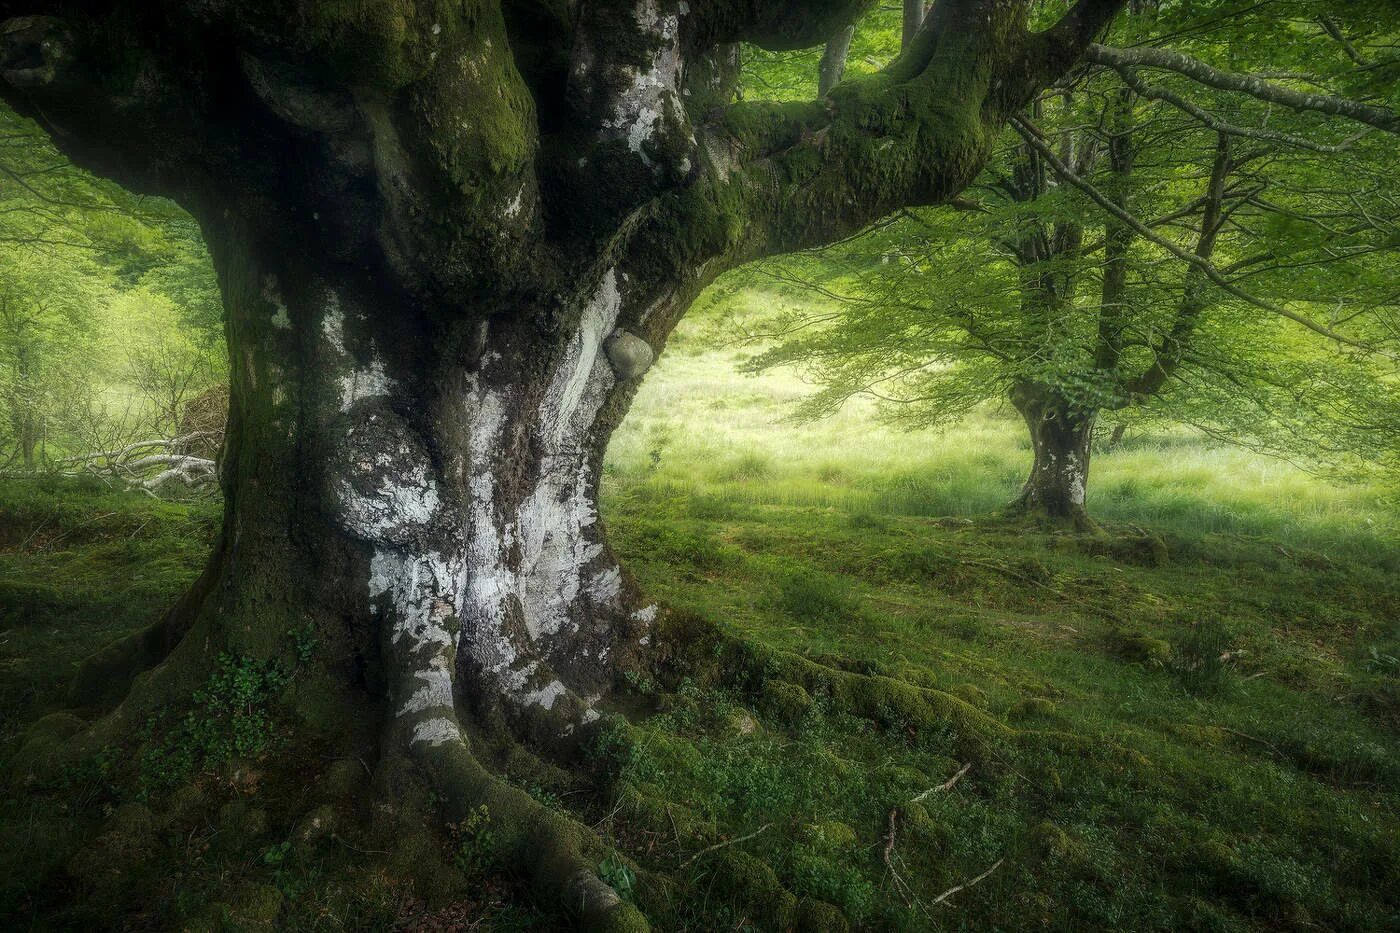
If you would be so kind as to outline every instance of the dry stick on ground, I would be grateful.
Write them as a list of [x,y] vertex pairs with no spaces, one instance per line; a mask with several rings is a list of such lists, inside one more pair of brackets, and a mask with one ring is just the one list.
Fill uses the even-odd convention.
[[916,903],[922,906],[907,883],[903,879],[895,868],[893,862],[893,856],[896,838],[899,808],[895,808],[890,811],[887,832],[882,854],[882,861],[888,870],[895,885],[895,889],[905,901],[907,906],[913,907]]
[[989,876],[1004,863],[1004,859],[999,859],[989,868],[985,872],[966,882],[955,886],[944,892],[930,902],[930,906],[935,906],[959,892],[977,884]]
[[957,772],[949,779],[942,784],[924,791],[910,801],[912,803],[920,803],[935,793],[949,791],[968,773],[972,766],[972,762],[968,762]]
[[681,864],[680,868],[684,869],[705,855],[722,848],[747,841],[757,837],[773,825],[765,824],[757,830],[744,836],[714,844],[701,850],[693,855],[688,860]]

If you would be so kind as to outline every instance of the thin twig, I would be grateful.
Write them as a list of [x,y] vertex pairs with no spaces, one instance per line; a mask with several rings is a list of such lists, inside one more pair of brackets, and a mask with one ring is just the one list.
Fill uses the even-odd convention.
[[894,867],[892,858],[896,839],[897,827],[898,807],[890,810],[888,828],[882,855],[883,861],[888,870],[898,892],[904,899],[907,906],[914,907],[914,899],[912,891]]
[[935,906],[957,893],[977,884],[990,875],[1003,864],[1004,859],[998,859],[991,867],[981,874],[966,882],[955,886],[947,890],[931,901],[929,906]]
[[972,763],[968,762],[949,779],[942,784],[924,791],[914,798],[910,803],[920,803],[935,793],[946,792],[952,789],[971,769]]
[[683,869],[694,863],[698,859],[716,850],[753,839],[771,827],[771,824],[766,824],[752,833],[733,839],[720,842],[705,848],[696,853],[679,867]]

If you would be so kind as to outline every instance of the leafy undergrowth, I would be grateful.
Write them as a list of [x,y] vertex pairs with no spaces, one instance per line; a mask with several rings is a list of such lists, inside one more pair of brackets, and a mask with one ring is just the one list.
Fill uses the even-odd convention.
[[[615,840],[623,856],[599,864],[600,875],[624,896],[639,899],[662,930],[771,929],[788,920],[835,930],[834,905],[860,928],[1381,929],[1400,924],[1400,591],[1394,576],[1400,545],[1363,560],[1230,533],[1160,540],[1127,528],[1094,539],[981,520],[904,518],[677,497],[640,485],[613,490],[607,518],[619,552],[652,597],[771,648],[949,695],[971,715],[936,723],[862,718],[829,697],[784,683],[702,676],[631,680],[633,727],[614,721],[588,748],[607,776],[601,791],[517,776],[539,800],[577,813]],[[398,818],[373,805],[366,763],[288,747],[280,732],[275,696],[311,646],[292,640],[283,668],[243,658],[222,659],[189,712],[152,725],[152,746],[173,752],[150,762],[100,759],[51,786],[0,802],[0,913],[8,927],[250,929],[558,929],[559,919],[531,906],[525,885],[495,867],[491,813],[477,812],[445,834],[410,816],[423,801],[403,801]],[[213,505],[169,505],[85,487],[0,487],[0,683],[8,760],[24,725],[58,705],[73,665],[99,644],[151,620],[196,573],[218,520]],[[659,870],[683,882],[664,898],[648,880]],[[110,777],[125,766],[146,779],[119,787]]]

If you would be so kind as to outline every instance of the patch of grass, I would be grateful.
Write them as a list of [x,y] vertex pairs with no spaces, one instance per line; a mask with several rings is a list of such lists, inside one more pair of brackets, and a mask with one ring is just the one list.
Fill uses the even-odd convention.
[[779,609],[796,620],[818,625],[838,626],[858,619],[863,614],[860,605],[851,595],[849,583],[829,575],[795,570],[780,582],[776,602]]
[[1217,696],[1224,690],[1227,683],[1232,635],[1219,619],[1207,617],[1191,625],[1187,631],[1172,647],[1168,667],[1187,691],[1198,696]]

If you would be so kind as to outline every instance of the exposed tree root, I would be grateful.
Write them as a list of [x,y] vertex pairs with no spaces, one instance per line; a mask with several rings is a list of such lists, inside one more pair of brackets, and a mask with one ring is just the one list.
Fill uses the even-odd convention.
[[1145,762],[1141,754],[1116,744],[1065,732],[1016,729],[956,695],[882,674],[867,674],[845,670],[790,652],[774,649],[728,633],[704,618],[676,613],[664,621],[659,641],[663,655],[658,661],[658,670],[669,671],[669,679],[686,676],[697,682],[723,684],[747,694],[776,717],[789,719],[815,696],[825,697],[830,709],[869,719],[887,729],[936,732],[951,729],[956,753],[970,764],[1004,763],[995,752],[997,745],[1068,752],[1108,764],[1140,766]]
[[650,929],[643,915],[600,879],[596,869],[610,850],[599,837],[582,824],[545,807],[526,792],[508,784],[485,769],[460,740],[417,749],[414,754],[442,798],[443,815],[455,822],[483,805],[491,816],[497,854],[532,879],[534,890],[542,903],[559,903],[576,918],[583,929],[603,931],[637,931]]
[[69,687],[68,701],[75,708],[112,709],[129,693],[133,678],[162,662],[176,649],[194,624],[200,609],[217,582],[222,571],[226,551],[224,537],[221,533],[217,538],[213,553],[200,576],[160,620],[146,628],[105,646],[86,659],[79,667]]
[[[836,906],[795,896],[769,866],[741,848],[753,835],[724,839],[713,821],[667,798],[658,787],[622,782],[613,787],[616,813],[629,825],[675,840],[674,876],[629,865],[638,879],[632,904],[600,878],[599,868],[614,851],[597,831],[552,808],[502,776],[502,772],[531,787],[581,787],[578,777],[518,742],[500,722],[461,722],[450,680],[455,642],[449,621],[399,633],[399,640],[386,646],[386,659],[399,678],[387,686],[388,708],[359,700],[321,678],[305,687],[335,714],[359,723],[388,723],[378,741],[380,752],[374,772],[377,799],[390,809],[413,797],[412,787],[430,787],[434,809],[447,823],[457,824],[475,813],[489,814],[494,854],[503,865],[529,878],[540,903],[559,905],[586,930],[647,930],[643,908],[663,915],[697,885],[714,884],[752,916],[781,928],[841,930],[849,925]],[[1015,769],[1000,754],[1009,748],[1047,748],[1114,763],[1141,765],[1141,756],[1112,745],[1063,733],[1018,730],[955,695],[835,659],[817,660],[759,645],[694,615],[672,613],[658,621],[650,661],[664,688],[674,688],[682,678],[722,686],[750,697],[761,712],[795,726],[814,704],[866,719],[899,734],[936,734],[951,742],[965,766],[939,790],[950,790],[971,767]],[[46,717],[31,730],[28,743],[16,759],[22,778],[34,779],[106,749],[140,746],[139,727],[193,695],[209,672],[211,660],[203,618],[176,609],[163,622],[100,654],[84,668],[89,682],[103,671],[132,680],[129,693],[114,711],[90,724],[67,712]],[[367,737],[362,724],[357,739],[346,733],[326,739],[343,756]],[[302,717],[294,685],[281,700],[292,716]],[[180,618],[197,618],[183,639],[176,636]],[[674,739],[677,762],[685,761],[684,739]],[[117,691],[114,685],[87,705],[95,706]]]

